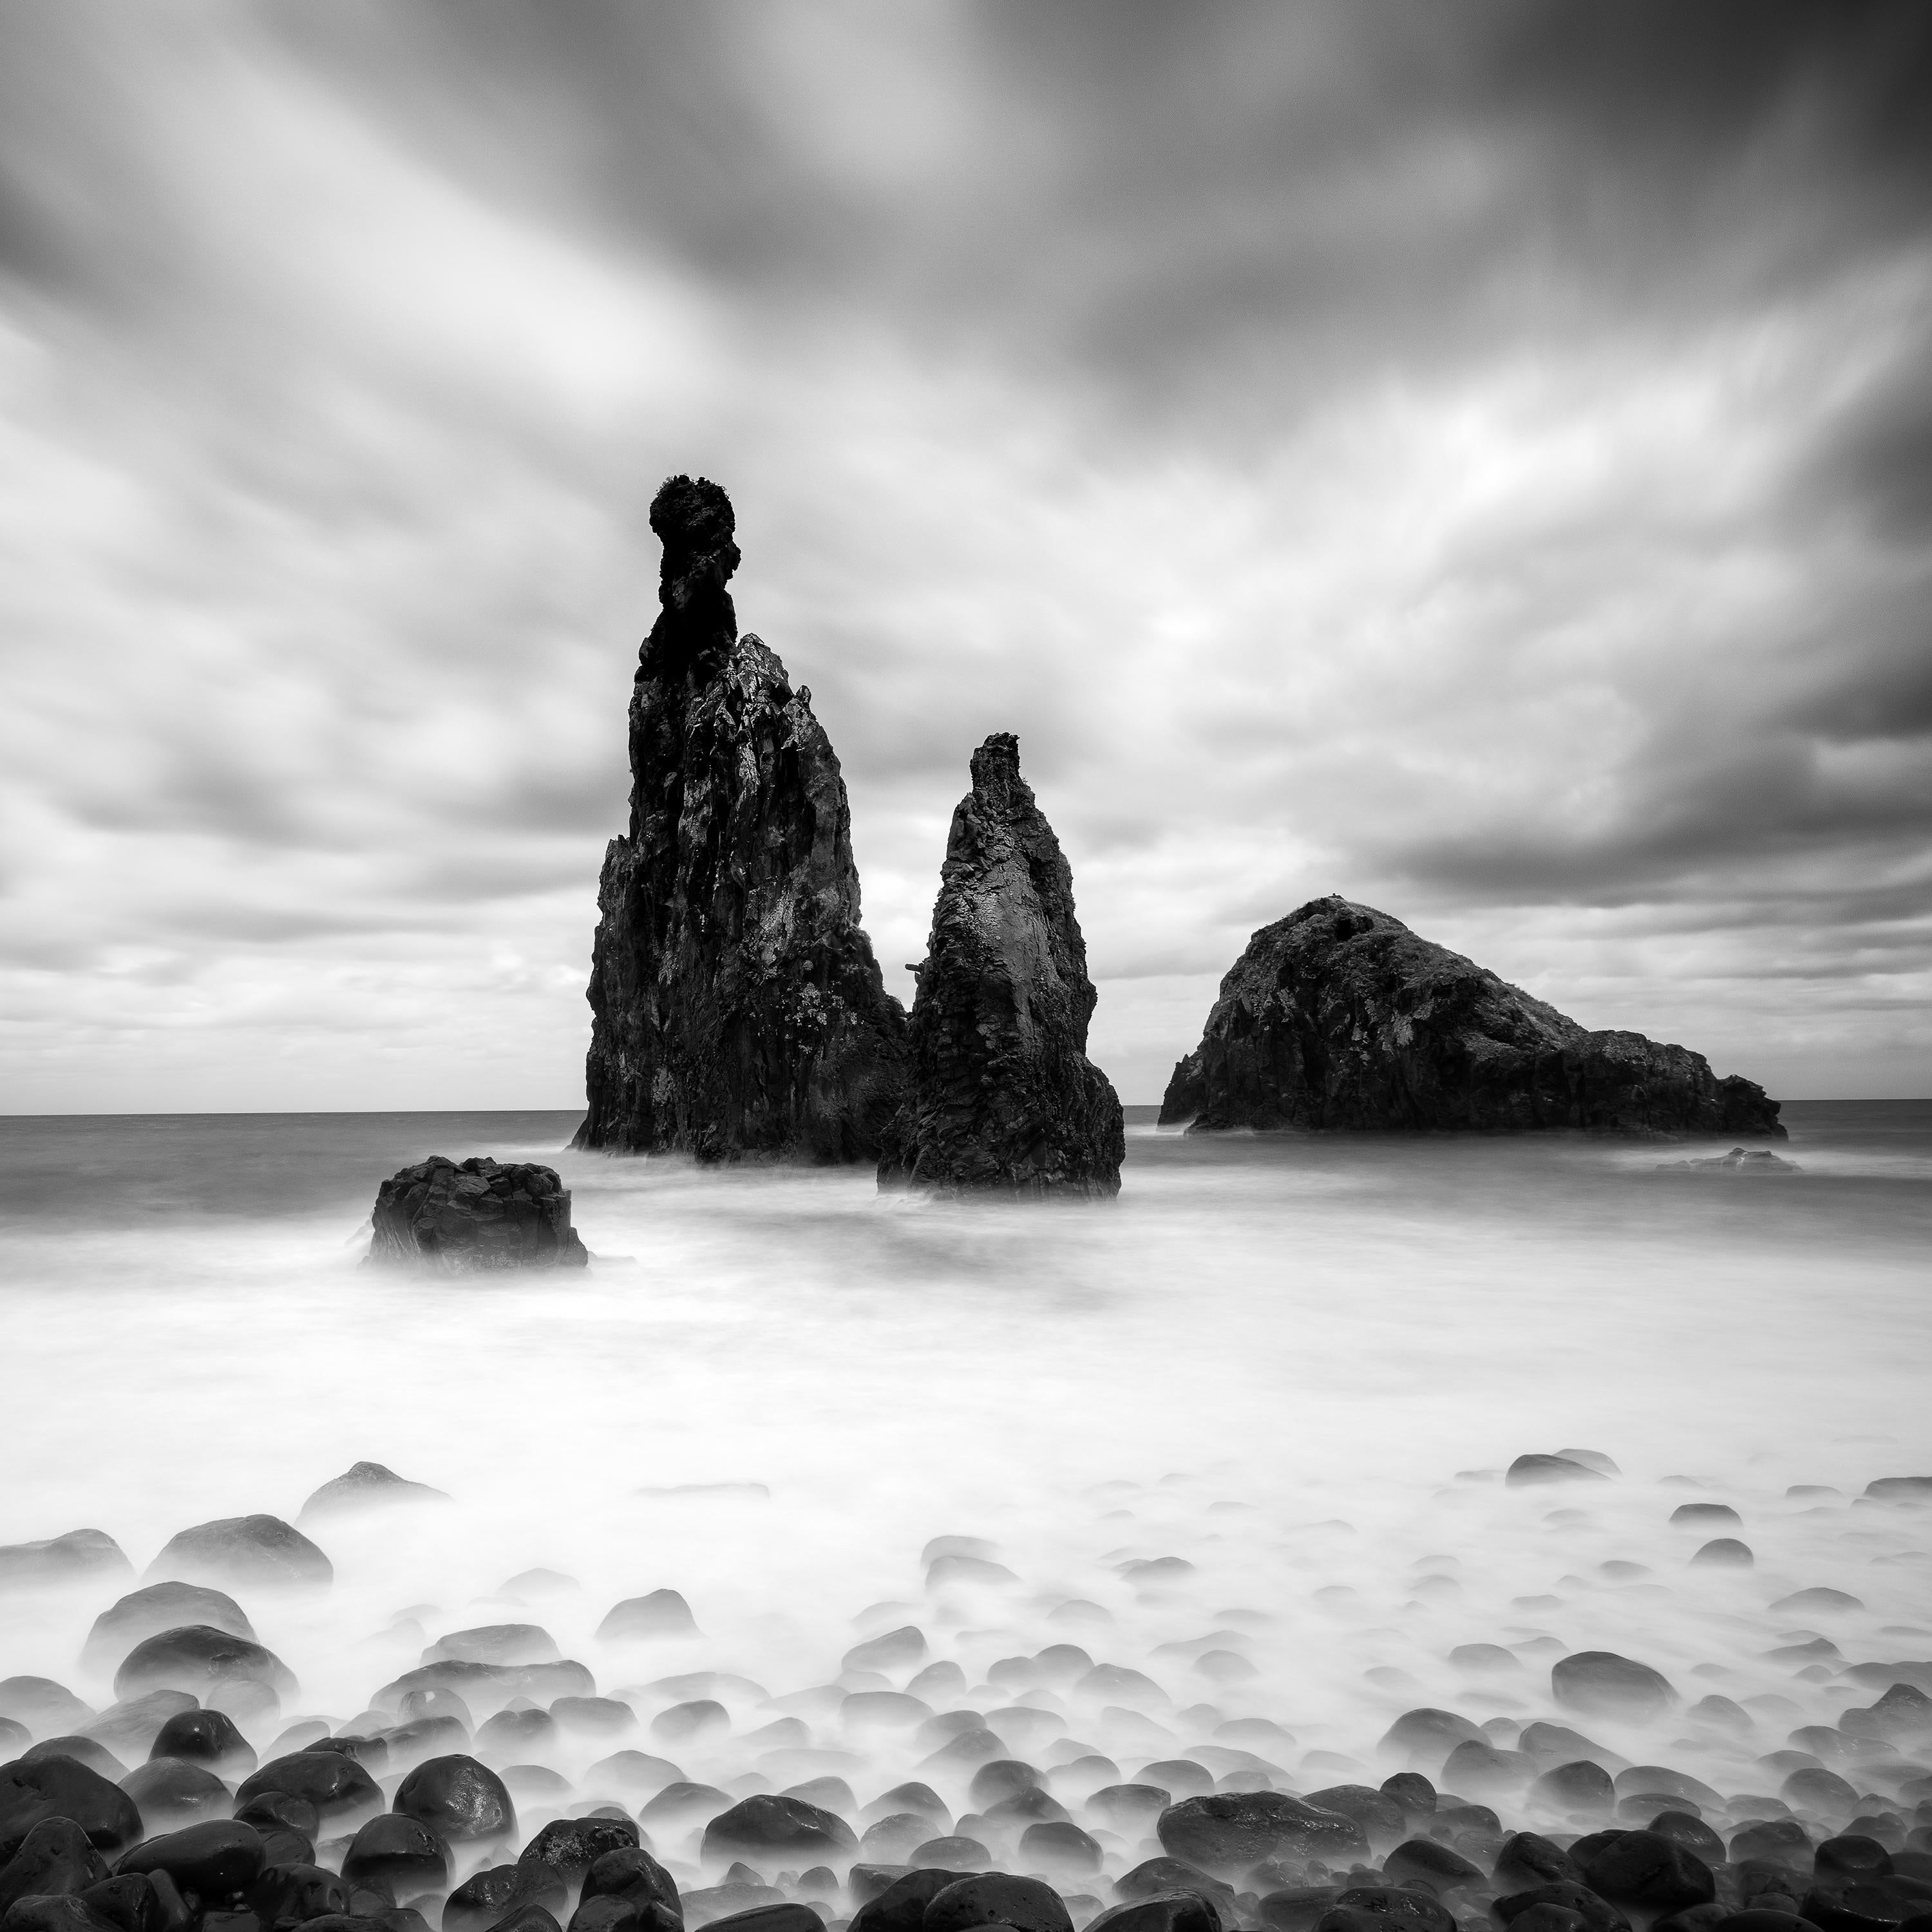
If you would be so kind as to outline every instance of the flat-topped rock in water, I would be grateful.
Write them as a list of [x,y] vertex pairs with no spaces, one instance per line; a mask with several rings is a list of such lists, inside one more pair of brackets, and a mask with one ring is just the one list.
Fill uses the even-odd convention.
[[1124,1150],[1124,1114],[1114,1089],[1084,1052],[1095,997],[1073,902],[1070,869],[1019,768],[1016,738],[994,734],[971,756],[972,790],[956,810],[910,1024],[914,1069],[912,1096],[894,1126],[878,1171],[882,1185],[910,1183],[952,1192],[1106,1196],[1118,1194]]
[[[374,1262],[427,1266],[446,1273],[490,1272],[518,1268],[580,1267],[590,1257],[571,1223],[571,1196],[554,1169],[534,1163],[500,1163],[488,1156],[472,1156],[459,1163],[439,1155],[400,1172],[380,1185],[373,1214],[374,1232],[368,1259]],[[313,1508],[325,1492],[318,1492],[304,1510]]]
[[614,1152],[687,1151],[708,1161],[754,1156],[829,1162],[874,1159],[906,1088],[905,1015],[888,993],[863,929],[847,798],[838,760],[802,686],[794,688],[779,658],[754,635],[740,636],[728,583],[740,560],[730,499],[716,483],[680,476],[667,480],[651,507],[651,526],[663,542],[659,616],[641,650],[630,711],[631,823],[605,854],[589,999],[595,1016],[586,1069],[588,1111],[574,1144]]
[[1658,1164],[1658,1172],[1706,1171],[1762,1174],[1802,1172],[1799,1164],[1778,1156],[1768,1150],[1748,1150],[1741,1146],[1732,1148],[1725,1154]]
[[1422,1130],[1578,1130],[1640,1136],[1748,1133],[1785,1138],[1778,1104],[1748,1079],[1714,1077],[1702,1055],[1628,1031],[1593,1031],[1470,961],[1420,938],[1390,915],[1334,896],[1312,902],[1258,933],[1223,980],[1199,1047],[1177,1065],[1164,1097],[1160,1120],[1196,1130],[1312,1129]]

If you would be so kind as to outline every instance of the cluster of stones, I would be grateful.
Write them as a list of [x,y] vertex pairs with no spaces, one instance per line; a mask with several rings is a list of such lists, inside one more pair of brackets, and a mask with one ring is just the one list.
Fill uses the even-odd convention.
[[[572,1787],[529,1756],[563,1730],[616,1739],[637,1720],[535,1624],[500,1624],[449,1632],[348,1723],[287,1725],[260,1757],[251,1742],[298,1687],[223,1587],[326,1588],[332,1563],[300,1528],[259,1515],[184,1530],[92,1626],[82,1660],[112,1671],[117,1703],[98,1714],[56,1682],[14,1676],[0,1688],[0,1932],[671,1932],[710,1924],[755,1932],[1115,1931],[1449,1932],[1924,1932],[1932,1910],[1932,1663],[1852,1666],[1869,1697],[1757,1761],[1780,1779],[1778,1794],[1730,1796],[1666,1763],[1634,1763],[1569,1724],[1407,1710],[1376,1747],[1402,1767],[1382,1779],[1298,1790],[1272,1757],[1294,1742],[1279,1724],[1200,1706],[1181,1715],[1212,1737],[1132,1771],[1062,1731],[1051,1705],[1163,1696],[1148,1678],[1066,1641],[988,1666],[985,1691],[1013,1701],[978,1708],[958,1664],[932,1657],[916,1624],[890,1630],[848,1651],[838,1683],[766,1702],[781,1712],[757,1736],[772,1762],[809,1756],[802,1711],[836,1710],[845,1732],[890,1731],[918,1752],[915,1775],[862,1804],[844,1776],[824,1772],[780,1791],[730,1792],[690,1778],[670,1759],[625,1748],[591,1766],[574,1810],[529,1828],[518,1804],[547,1813]],[[1598,1650],[1558,1657],[1548,1679],[1553,1706],[1584,1726],[1673,1721],[1748,1736],[1753,1714],[1717,1694],[1694,1703],[1642,1660]],[[87,1531],[0,1551],[0,1580],[14,1586],[123,1582],[132,1568],[110,1538]],[[650,1739],[664,1750],[693,1744],[728,1723],[718,1672],[664,1680]],[[304,1521],[437,1495],[362,1463],[310,1498]],[[688,1605],[663,1588],[614,1606],[598,1640],[653,1641],[694,1634]],[[924,1552],[928,1590],[1017,1581],[976,1539],[939,1538]],[[1516,1489],[1611,1481],[1616,1467],[1597,1451],[1570,1448],[1519,1457],[1506,1479]],[[1246,1666],[1227,1632],[1187,1646],[1198,1677],[1235,1684]],[[1932,1478],[1888,1478],[1870,1486],[1873,1505],[1932,1503]],[[1191,1568],[1172,1556],[1126,1563],[1129,1580],[1156,1588]],[[1782,1616],[1853,1600],[1818,1588],[1772,1605]],[[1680,1528],[1736,1520],[1724,1504],[1701,1504]]]

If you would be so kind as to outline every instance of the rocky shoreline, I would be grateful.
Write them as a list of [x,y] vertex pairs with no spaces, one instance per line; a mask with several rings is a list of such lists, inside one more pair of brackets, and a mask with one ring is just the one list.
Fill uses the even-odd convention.
[[[1441,1637],[1435,1684],[1385,1664],[1364,1672],[1353,1733],[1308,1716],[1334,1690],[1298,1672],[1281,1606],[1222,1601],[1211,1521],[1255,1534],[1256,1506],[1231,1498],[1199,1506],[1189,1550],[1116,1549],[1076,1595],[1017,1571],[994,1543],[953,1534],[926,1543],[914,1597],[874,1605],[790,1682],[755,1682],[704,1639],[703,1611],[666,1582],[574,1622],[596,1671],[548,1628],[575,1586],[555,1571],[523,1572],[477,1611],[400,1606],[388,1644],[418,1643],[417,1662],[370,1678],[358,1714],[308,1714],[299,1672],[257,1634],[326,1606],[338,1566],[308,1533],[266,1514],[200,1524],[171,1537],[139,1580],[116,1541],[96,1529],[0,1550],[0,1588],[11,1611],[69,1620],[80,1684],[22,1673],[0,1682],[0,1932],[624,1932],[728,1924],[736,1932],[1082,1931],[1095,1924],[1151,1932],[1885,1932],[1932,1911],[1932,1630],[1894,1624],[1835,1583],[1793,1588],[1752,1546],[1799,1528],[1908,1569],[1868,1573],[1898,1598],[1932,1522],[1932,1478],[1880,1477],[1858,1497],[1797,1484],[1779,1505],[1628,1482],[1608,1456],[1568,1448],[1461,1475],[1449,1491],[1549,1538],[1564,1574],[1484,1639]],[[298,1513],[319,1533],[358,1523],[376,1549],[449,1499],[366,1462],[320,1488]],[[1402,1603],[1377,1609],[1333,1581],[1307,1599],[1323,1615],[1388,1618],[1421,1636],[1464,1593],[1456,1558],[1419,1554]],[[1552,1632],[1562,1624],[1628,1629],[1623,1647],[1570,1647]],[[1094,1492],[1096,1519],[1133,1517],[1137,1485],[1112,1482]],[[1646,1654],[1646,1625],[1673,1604],[1680,1630],[1662,1663]],[[1587,1553],[1630,1544],[1610,1528],[1648,1521],[1652,1562]],[[1355,1532],[1331,1522],[1294,1533],[1312,1563]],[[1705,1662],[1686,1664],[1682,1631],[1720,1631]]]

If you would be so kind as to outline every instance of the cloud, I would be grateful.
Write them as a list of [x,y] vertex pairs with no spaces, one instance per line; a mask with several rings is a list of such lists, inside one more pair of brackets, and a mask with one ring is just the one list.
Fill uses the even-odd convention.
[[718,476],[740,511],[739,611],[810,687],[847,771],[869,927],[903,994],[972,745],[1006,728],[1069,852],[1102,999],[1094,1044],[1130,1098],[1154,1098],[1250,931],[1328,890],[1376,902],[1597,1024],[1642,1024],[1778,1086],[1926,1090],[1932,1042],[1915,1012],[1932,979],[1931,673],[1932,308],[1932,23],[1911,5],[1552,8],[1496,0],[1440,16],[1376,0],[1296,8],[849,3],[814,10],[384,3],[76,4],[6,16],[0,62],[0,988],[8,1091],[22,1105],[569,1104],[578,1092],[596,870],[626,809],[624,707],[656,579],[644,507],[668,470]]

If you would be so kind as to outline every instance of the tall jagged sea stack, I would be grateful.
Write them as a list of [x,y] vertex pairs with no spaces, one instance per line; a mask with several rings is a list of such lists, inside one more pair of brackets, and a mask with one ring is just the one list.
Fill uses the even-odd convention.
[[879,1166],[881,1185],[910,1183],[949,1192],[1110,1196],[1118,1193],[1124,1148],[1122,1108],[1112,1084],[1084,1052],[1095,998],[1072,898],[1070,868],[1019,769],[1016,738],[994,734],[971,757],[972,789],[956,810],[911,1018],[913,1090]]
[[860,918],[860,896],[840,764],[802,686],[794,690],[779,659],[754,634],[740,636],[728,582],[740,562],[731,502],[715,482],[679,475],[659,489],[650,519],[663,544],[659,616],[641,650],[628,717],[632,790],[628,829],[607,849],[589,996],[595,1018],[586,1068],[588,1112],[574,1144],[620,1153],[680,1149],[709,1160],[758,1156],[826,1162],[874,1159],[907,1088],[904,1010],[888,994]]

